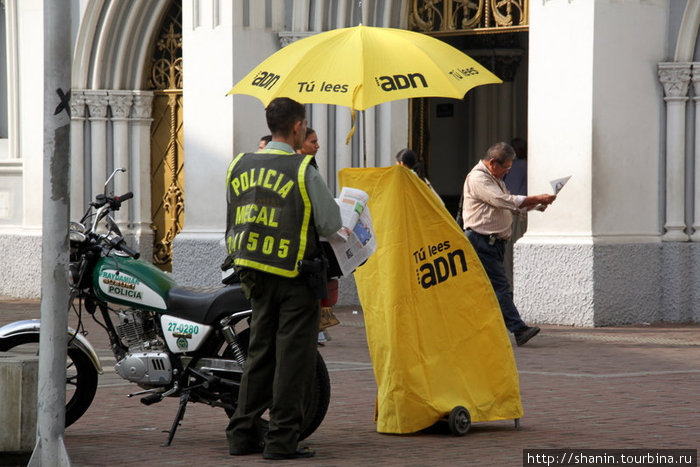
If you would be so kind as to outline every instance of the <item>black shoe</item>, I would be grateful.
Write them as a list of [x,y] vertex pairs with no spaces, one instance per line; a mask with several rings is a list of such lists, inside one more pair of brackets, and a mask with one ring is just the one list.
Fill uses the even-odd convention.
[[526,327],[520,331],[514,332],[517,346],[521,346],[528,342],[532,338],[537,335],[540,331],[539,327],[533,326],[535,327]]
[[315,456],[315,451],[309,448],[305,447],[303,448],[299,448],[294,452],[290,454],[272,453],[267,452],[263,453],[263,458],[269,460],[278,460],[291,459],[306,458],[310,458]]
[[241,456],[253,454],[259,454],[263,452],[263,445],[251,447],[245,448],[241,448],[229,447],[229,454],[236,456]]

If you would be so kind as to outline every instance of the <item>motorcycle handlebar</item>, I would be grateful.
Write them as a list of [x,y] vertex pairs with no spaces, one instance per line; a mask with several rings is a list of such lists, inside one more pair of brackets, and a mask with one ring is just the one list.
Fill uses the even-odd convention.
[[[123,202],[133,198],[134,196],[132,192],[127,192],[120,196],[109,197],[102,194],[97,195],[94,202],[90,203],[91,208],[87,210],[81,221],[82,224],[87,219],[91,217],[91,209],[96,207],[97,211],[93,218],[91,231],[95,233],[97,225],[104,217],[108,215],[110,211],[118,211],[120,208]],[[132,254],[127,252],[129,254],[133,256]]]
[[134,197],[132,192],[128,192],[120,196],[109,197],[99,193],[96,197],[95,202],[90,204],[94,207],[99,208],[105,205],[105,204],[109,204],[112,210],[119,210],[121,203],[130,199]]
[[130,199],[133,198],[133,194],[132,192],[128,192],[120,196],[117,196],[113,199],[118,202],[122,202]]
[[126,245],[125,240],[121,237],[115,237],[110,240],[110,244],[115,248],[127,254],[136,260],[140,257],[140,253],[132,249]]

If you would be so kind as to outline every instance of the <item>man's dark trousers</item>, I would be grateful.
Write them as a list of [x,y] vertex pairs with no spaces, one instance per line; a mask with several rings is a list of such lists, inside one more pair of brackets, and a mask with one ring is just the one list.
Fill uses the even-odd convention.
[[505,248],[505,241],[500,240],[496,240],[493,245],[489,245],[489,237],[467,229],[466,234],[477,254],[490,280],[495,293],[497,297],[506,326],[509,331],[514,333],[528,327],[523,321],[513,301],[513,296],[503,263]]
[[305,280],[300,278],[290,279],[253,270],[243,270],[240,275],[243,289],[251,302],[252,313],[250,342],[239,394],[238,405],[227,429],[227,435],[230,446],[245,450],[254,450],[260,443],[260,416],[270,406],[269,431],[265,438],[265,453],[276,454],[289,454],[295,452],[303,416],[303,408],[309,396],[315,375],[320,303],[312,294]]

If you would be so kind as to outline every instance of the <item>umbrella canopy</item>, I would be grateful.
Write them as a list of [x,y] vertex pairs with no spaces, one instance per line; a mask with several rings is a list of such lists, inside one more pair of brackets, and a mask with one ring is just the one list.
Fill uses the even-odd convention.
[[421,97],[448,97],[460,99],[474,86],[503,82],[473,59],[455,48],[439,40],[423,34],[400,29],[360,26],[328,31],[296,41],[267,58],[231,89],[228,94],[246,94],[258,98],[265,106],[276,97],[288,97],[302,103],[320,103],[346,106],[352,109],[363,110],[381,103],[399,99]]

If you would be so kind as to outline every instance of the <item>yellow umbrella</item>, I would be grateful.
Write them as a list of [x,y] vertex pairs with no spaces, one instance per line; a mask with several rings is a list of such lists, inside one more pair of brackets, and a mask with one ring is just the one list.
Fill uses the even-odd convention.
[[503,82],[468,55],[442,41],[423,34],[400,29],[360,26],[327,31],[294,42],[264,60],[230,90],[228,94],[246,94],[257,98],[266,106],[275,97],[288,97],[302,103],[320,103],[346,106],[358,110],[363,110],[381,103],[399,99],[421,97],[447,97],[462,99],[469,89],[479,85]]

